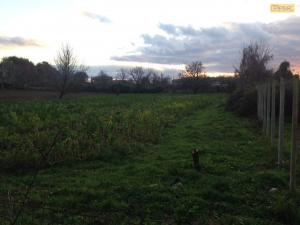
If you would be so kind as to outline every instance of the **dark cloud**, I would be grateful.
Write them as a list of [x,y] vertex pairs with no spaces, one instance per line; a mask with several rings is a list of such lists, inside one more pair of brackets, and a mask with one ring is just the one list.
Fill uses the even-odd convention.
[[101,15],[88,12],[82,12],[82,16],[83,15],[92,19],[97,20],[102,23],[111,23],[111,20],[106,17]]
[[292,64],[299,63],[300,55],[300,17],[292,17],[285,20],[272,23],[228,23],[223,26],[196,29],[190,26],[177,26],[170,24],[159,24],[159,28],[164,31],[165,35],[150,35],[146,34],[142,35],[145,46],[136,49],[139,54],[112,57],[113,60],[124,61],[131,61],[146,62],[168,64],[185,64],[193,60],[201,60],[206,65],[207,71],[211,72],[215,71],[232,72],[234,66],[238,66],[241,48],[251,41],[263,41],[270,45],[274,54],[274,65],[278,65],[282,60],[289,60]]
[[15,46],[33,46],[40,47],[41,45],[36,41],[32,39],[25,39],[21,37],[14,37],[0,36],[0,46],[4,46],[8,47]]

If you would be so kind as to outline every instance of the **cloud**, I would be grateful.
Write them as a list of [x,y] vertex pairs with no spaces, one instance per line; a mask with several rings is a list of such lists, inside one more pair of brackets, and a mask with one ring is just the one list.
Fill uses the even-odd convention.
[[36,40],[31,39],[27,39],[20,37],[14,37],[0,36],[0,46],[11,47],[18,46],[27,47],[25,46],[41,47],[41,43],[40,45]]
[[238,66],[241,48],[251,41],[264,41],[270,46],[274,54],[274,66],[276,67],[282,60],[288,60],[293,64],[299,63],[300,59],[300,17],[292,17],[288,19],[271,23],[227,23],[222,26],[203,28],[194,28],[190,26],[178,26],[170,24],[159,24],[159,28],[163,31],[163,34],[155,35],[144,34],[141,36],[145,45],[136,49],[136,54],[129,54],[121,56],[114,56],[111,60],[124,61],[129,61],[146,62],[166,64],[185,64],[193,60],[201,60],[206,66],[207,71],[212,72],[217,71],[232,72],[234,66]]
[[195,36],[200,33],[199,32],[199,31],[195,29],[191,26],[190,25],[186,26],[177,26],[170,24],[164,24],[160,23],[159,26],[159,28],[165,32],[170,35],[179,36],[177,35],[188,36]]
[[102,23],[111,23],[111,20],[106,17],[101,15],[88,12],[84,11],[86,12],[82,12],[82,16],[83,15],[87,17],[92,19],[97,20]]

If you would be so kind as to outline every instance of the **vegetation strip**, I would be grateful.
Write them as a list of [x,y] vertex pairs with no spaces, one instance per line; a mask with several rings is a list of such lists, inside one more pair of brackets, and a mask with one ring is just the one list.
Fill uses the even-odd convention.
[[[66,224],[85,224],[89,221],[107,224],[223,224],[267,224],[274,225],[299,223],[299,196],[297,201],[291,201],[288,195],[288,168],[287,164],[282,170],[275,169],[276,155],[276,150],[270,147],[265,138],[261,136],[259,128],[253,125],[253,121],[236,117],[222,108],[225,98],[219,95],[201,95],[201,98],[214,99],[215,103],[207,107],[199,108],[167,131],[159,143],[149,143],[124,155],[119,153],[96,160],[58,166],[41,171],[31,198],[31,204],[43,205],[39,208],[31,211],[23,216],[23,221],[30,221],[30,224],[41,224],[41,221],[51,221]],[[30,175],[24,176],[10,175],[1,177],[4,181],[1,185],[1,195],[5,195],[9,189],[15,194],[24,187],[24,183]],[[200,149],[200,172],[194,169],[191,152],[195,149]],[[51,208],[65,210],[60,212],[52,212]]]

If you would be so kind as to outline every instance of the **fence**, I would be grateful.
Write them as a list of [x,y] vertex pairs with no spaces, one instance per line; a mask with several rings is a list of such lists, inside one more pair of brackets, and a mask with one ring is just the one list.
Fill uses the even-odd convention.
[[[278,129],[277,158],[277,162],[279,169],[282,165],[282,154],[284,147],[285,108],[285,104],[286,80],[281,77],[279,82],[274,79],[270,79],[263,83],[257,86],[257,115],[258,119],[262,122],[262,130],[265,135],[270,139],[272,145],[275,145],[276,121],[277,118],[278,120]],[[289,186],[291,191],[295,191],[296,164],[297,142],[298,113],[299,82],[299,77],[294,75],[292,82],[293,91],[292,108],[291,148],[290,165],[290,181]],[[279,92],[279,104],[276,105],[276,97],[277,89]],[[278,118],[276,117],[276,110],[278,113]]]

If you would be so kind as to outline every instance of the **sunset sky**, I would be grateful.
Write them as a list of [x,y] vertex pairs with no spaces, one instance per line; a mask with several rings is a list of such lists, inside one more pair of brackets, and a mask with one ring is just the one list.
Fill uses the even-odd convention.
[[[269,44],[274,54],[274,59],[271,65],[275,70],[281,61],[286,60],[290,61],[295,72],[300,72],[300,0],[287,1],[253,0],[177,0],[97,0],[74,1],[68,0],[0,0],[0,57],[15,55],[28,58],[34,62],[47,61],[52,63],[57,51],[62,43],[68,43],[73,47],[81,62],[87,65],[94,66],[114,65],[121,66],[134,66],[139,65],[161,69],[182,69],[184,64],[194,60],[202,61],[208,74],[232,73],[234,66],[238,66],[241,48],[251,41],[263,41]],[[296,5],[296,13],[270,13],[270,7],[271,3],[292,3]]]

